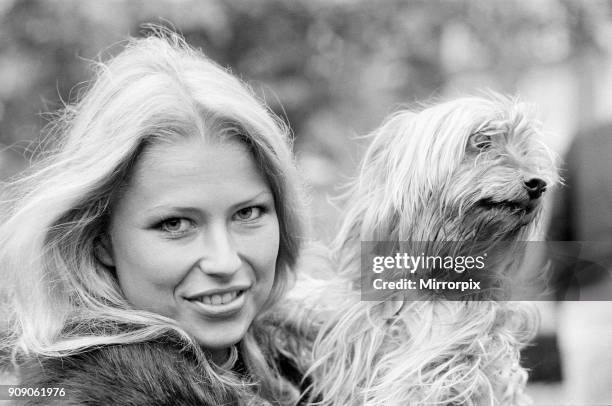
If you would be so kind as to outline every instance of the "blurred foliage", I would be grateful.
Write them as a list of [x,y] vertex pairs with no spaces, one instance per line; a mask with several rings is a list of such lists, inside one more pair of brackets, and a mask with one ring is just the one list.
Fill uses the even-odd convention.
[[[612,0],[527,0],[388,0],[377,2],[365,0],[23,0],[0,0],[0,144],[9,145],[18,152],[15,156],[28,155],[25,146],[39,134],[46,121],[44,113],[60,108],[63,101],[73,101],[78,93],[74,86],[88,79],[87,60],[107,58],[120,50],[120,42],[128,36],[143,35],[142,23],[154,23],[170,26],[184,34],[188,41],[250,83],[275,111],[289,122],[296,136],[296,146],[312,184],[327,188],[338,182],[340,174],[350,174],[359,158],[362,144],[350,137],[370,131],[386,115],[402,104],[411,104],[444,94],[451,78],[466,73],[480,75],[498,91],[513,92],[521,75],[534,66],[565,63],[590,54],[610,54]],[[0,155],[0,179],[19,168],[20,159]]]
[[[576,49],[610,47],[604,34],[609,34],[611,3],[602,1],[541,0],[537,1],[463,1],[391,0],[380,2],[361,0],[349,1],[237,0],[215,1],[126,0],[122,1],[72,0],[0,0],[0,84],[0,138],[6,144],[35,137],[42,120],[36,113],[60,107],[59,100],[70,100],[70,88],[89,77],[83,59],[94,58],[100,50],[112,51],[111,45],[130,35],[141,35],[140,23],[149,22],[173,26],[184,34],[190,43],[203,48],[211,57],[252,83],[274,108],[288,119],[297,134],[309,133],[308,119],[321,113],[325,119],[330,111],[357,121],[355,130],[373,126],[369,118],[388,111],[395,102],[426,99],[442,90],[448,75],[459,69],[478,69],[494,72],[503,86],[510,88],[521,71],[536,64],[554,62],[570,57]],[[601,35],[597,29],[609,29]]]

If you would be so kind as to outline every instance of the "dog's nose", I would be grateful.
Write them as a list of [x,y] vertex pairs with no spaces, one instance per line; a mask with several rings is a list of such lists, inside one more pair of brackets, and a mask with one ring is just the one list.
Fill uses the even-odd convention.
[[539,198],[546,189],[547,184],[544,180],[537,178],[533,178],[524,182],[524,186],[528,194],[531,199],[535,199]]

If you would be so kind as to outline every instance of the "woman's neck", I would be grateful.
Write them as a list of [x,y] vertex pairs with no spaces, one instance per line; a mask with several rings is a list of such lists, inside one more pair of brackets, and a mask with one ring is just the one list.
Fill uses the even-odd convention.
[[209,359],[217,365],[220,366],[226,363],[230,357],[231,353],[231,352],[230,348],[224,348],[226,349],[210,350],[205,350],[206,354],[207,354]]

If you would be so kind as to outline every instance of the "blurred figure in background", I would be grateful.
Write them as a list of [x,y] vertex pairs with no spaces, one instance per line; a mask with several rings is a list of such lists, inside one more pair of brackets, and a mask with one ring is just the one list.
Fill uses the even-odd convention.
[[578,134],[567,152],[564,175],[566,185],[560,189],[553,212],[549,235],[550,241],[577,241],[577,258],[554,270],[558,286],[566,292],[557,299],[561,301],[558,334],[561,354],[564,386],[566,391],[565,400],[583,404],[612,404],[612,304],[608,301],[612,295],[612,282],[610,276],[612,265],[612,160],[612,122]]

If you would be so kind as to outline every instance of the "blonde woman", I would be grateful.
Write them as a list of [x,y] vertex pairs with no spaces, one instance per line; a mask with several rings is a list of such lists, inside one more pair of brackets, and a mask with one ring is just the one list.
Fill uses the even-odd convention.
[[9,315],[9,336],[2,341],[4,351],[10,353],[22,386],[63,388],[64,396],[30,398],[28,402],[78,404],[296,404],[300,392],[286,375],[291,365],[271,350],[276,337],[261,321],[263,314],[282,296],[292,276],[303,233],[299,190],[286,129],[239,80],[172,34],[159,34],[143,39],[132,39],[121,53],[106,64],[99,64],[96,78],[78,104],[67,106],[52,132],[58,147],[20,178],[6,185],[8,193],[0,224],[0,263]]

